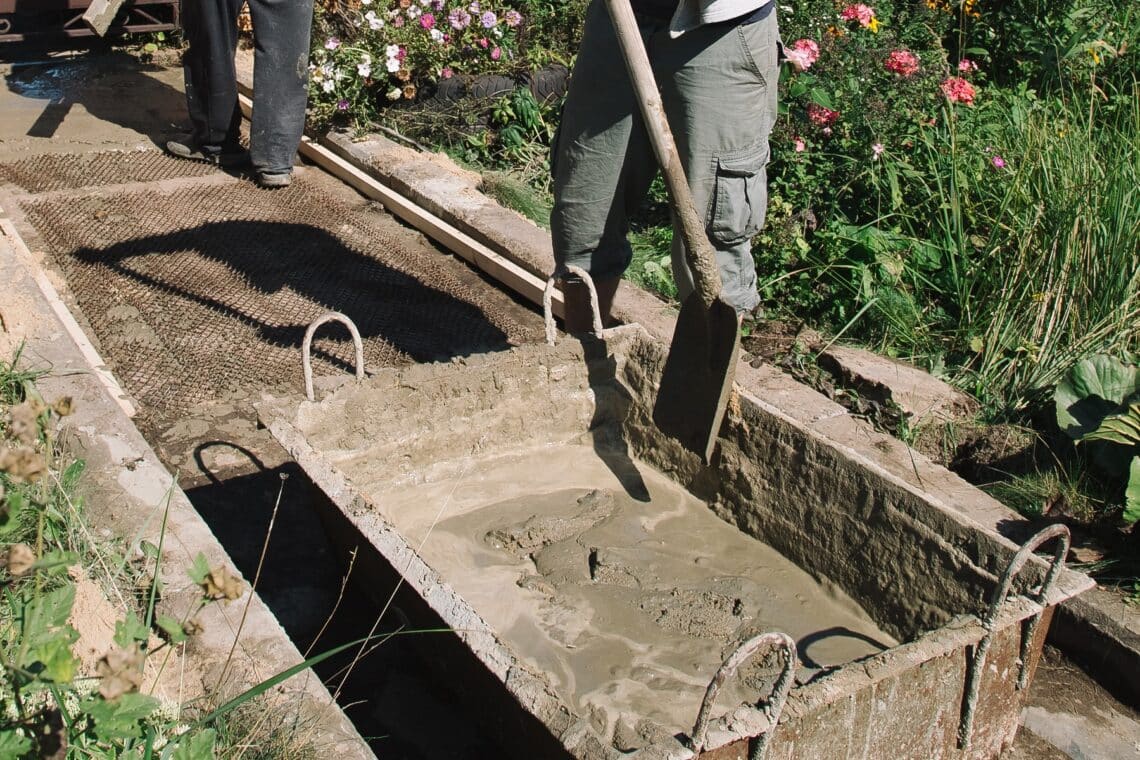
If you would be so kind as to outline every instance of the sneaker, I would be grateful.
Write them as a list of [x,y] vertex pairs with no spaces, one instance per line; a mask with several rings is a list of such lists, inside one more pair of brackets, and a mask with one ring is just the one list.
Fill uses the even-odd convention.
[[292,176],[291,172],[269,173],[258,172],[257,177],[257,182],[261,187],[271,189],[282,188],[287,187],[291,184]]
[[177,158],[203,162],[222,167],[238,167],[249,163],[250,159],[249,152],[239,146],[228,148],[223,148],[218,152],[206,152],[198,145],[188,140],[172,140],[167,142],[165,146],[167,153]]

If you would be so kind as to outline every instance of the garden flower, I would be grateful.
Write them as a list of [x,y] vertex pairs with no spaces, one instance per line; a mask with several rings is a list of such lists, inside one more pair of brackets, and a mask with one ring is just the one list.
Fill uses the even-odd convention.
[[388,57],[386,61],[386,68],[389,73],[395,73],[400,70],[401,64],[399,59],[395,57]]
[[874,12],[872,8],[864,4],[852,4],[843,9],[839,17],[845,21],[857,21],[862,27],[866,28],[871,27],[874,21]]
[[371,73],[371,65],[370,61],[365,61],[358,64],[357,67],[358,75],[363,78],[369,77]]
[[409,100],[414,99],[416,93],[416,89],[414,85],[408,84],[403,88],[402,93],[404,98]]
[[447,36],[437,28],[432,28],[429,33],[433,41],[437,43],[443,43],[447,41]]
[[1007,164],[1003,158],[999,155],[994,155],[991,160],[991,162],[995,169],[1001,169],[1005,168]]
[[471,14],[476,14],[480,13],[480,5],[478,0],[474,0],[469,4],[468,9]]
[[872,160],[878,159],[881,156],[885,149],[881,143],[875,143],[871,146],[872,152]]
[[398,88],[394,88],[386,94],[387,99],[393,101],[398,100],[401,96],[401,90]]
[[513,9],[505,12],[503,19],[508,26],[514,28],[519,26],[522,21],[522,15]]
[[799,71],[807,70],[819,58],[819,47],[817,43],[810,39],[800,39],[795,42],[790,49],[785,50],[785,56],[790,63]]
[[395,76],[399,81],[404,82],[409,82],[411,78],[411,71],[408,69],[403,67],[395,72]]
[[806,145],[804,140],[797,136],[794,140],[794,151],[798,153],[806,151]]
[[454,76],[454,71],[449,67],[444,67],[440,72],[441,78],[448,79]]
[[335,81],[332,79],[327,79],[322,82],[322,91],[327,94],[332,92],[335,88]]
[[454,29],[459,30],[466,28],[471,22],[471,16],[467,11],[460,8],[456,8],[451,11],[448,16],[449,25]]
[[372,4],[372,0],[361,0],[361,4],[364,6],[368,6]]
[[387,58],[391,59],[394,58],[398,58],[400,53],[400,46],[395,44],[391,44],[386,46],[385,53]]
[[959,77],[947,77],[940,86],[943,93],[952,103],[962,103],[969,105],[973,103],[976,93],[974,87],[967,81]]
[[478,44],[484,49],[488,48],[489,44],[489,40],[485,37],[479,39]]
[[884,64],[886,69],[905,78],[914,75],[919,69],[919,59],[915,54],[908,50],[900,49],[898,50],[893,50],[889,55]]
[[483,27],[487,29],[491,29],[496,25],[498,20],[496,14],[492,11],[488,10],[480,16],[480,21]]
[[340,99],[336,105],[337,110],[343,111],[347,111],[349,107],[349,103],[347,99]]
[[341,45],[340,40],[336,37],[329,37],[326,41],[324,45],[325,49],[332,51],[337,49]]
[[490,56],[492,60],[498,60],[501,58],[502,50],[497,46],[491,50]]
[[408,9],[411,5],[411,0],[399,0],[398,6],[402,9]]
[[405,26],[405,21],[404,16],[399,15],[392,19],[393,26],[399,28]]
[[838,120],[840,114],[836,111],[826,108],[815,103],[809,103],[807,107],[807,112],[809,120],[814,124],[822,128],[827,129]]
[[422,28],[430,30],[433,29],[435,25],[435,18],[433,14],[429,13],[425,13],[420,16],[419,22]]
[[413,6],[408,8],[406,12],[407,17],[414,20],[422,15],[422,10],[417,6]]
[[375,11],[370,10],[365,15],[365,19],[368,24],[370,29],[374,31],[383,28],[384,24],[383,20],[376,16]]
[[444,8],[444,4],[443,0],[433,0],[431,3],[432,10],[437,13],[441,12]]

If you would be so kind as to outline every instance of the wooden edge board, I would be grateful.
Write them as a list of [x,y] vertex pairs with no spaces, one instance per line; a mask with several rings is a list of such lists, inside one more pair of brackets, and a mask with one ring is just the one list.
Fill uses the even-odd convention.
[[71,313],[25,243],[10,219],[0,219],[0,231],[16,255],[23,258],[37,285],[65,330],[75,343],[94,373],[126,415],[132,419],[136,414],[136,410],[126,393]]

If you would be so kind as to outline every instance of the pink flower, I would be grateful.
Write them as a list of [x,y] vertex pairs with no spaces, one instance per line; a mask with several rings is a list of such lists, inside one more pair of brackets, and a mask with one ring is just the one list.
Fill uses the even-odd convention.
[[875,143],[871,146],[872,152],[872,160],[879,158],[885,150],[884,146],[880,143]]
[[885,62],[884,65],[887,70],[906,78],[911,76],[919,71],[919,59],[915,54],[907,50],[899,49],[891,52]]
[[422,28],[431,30],[430,29],[434,28],[436,20],[434,15],[430,13],[424,13],[419,18],[419,22]]
[[806,145],[803,139],[797,136],[794,141],[794,151],[798,153],[806,151]]
[[999,155],[994,155],[991,160],[991,162],[995,169],[1001,169],[1005,168],[1007,164],[1003,158]]
[[484,49],[488,48],[489,44],[489,40],[485,37],[478,40],[478,44]]
[[325,49],[332,51],[340,47],[341,43],[338,37],[328,37],[324,45]]
[[973,103],[976,93],[974,88],[967,80],[957,77],[949,77],[941,83],[940,88],[947,99],[954,103],[962,103],[969,105]]
[[349,102],[345,99],[342,99],[337,102],[336,107],[339,110],[344,111],[348,110],[349,106]]
[[461,30],[467,27],[471,22],[471,15],[465,9],[457,8],[450,11],[448,15],[448,21],[452,29]]
[[440,71],[441,78],[448,79],[454,76],[454,71],[449,67],[445,67]]
[[863,27],[871,27],[874,16],[874,12],[872,8],[864,4],[853,4],[846,7],[840,14],[840,18],[845,21],[856,21]]
[[791,48],[785,50],[785,56],[790,63],[799,71],[807,70],[819,57],[819,47],[817,43],[810,39],[800,39],[795,42]]
[[964,57],[958,62],[957,68],[960,73],[967,74],[977,70],[978,68],[977,64],[973,61]]
[[490,56],[492,60],[499,60],[501,57],[501,49],[497,46],[491,50]]
[[827,129],[839,119],[839,112],[828,109],[815,103],[809,103],[807,107],[807,114],[810,121],[817,126]]
[[522,21],[522,15],[517,11],[512,9],[505,12],[503,18],[504,21],[509,27],[514,28],[519,26]]

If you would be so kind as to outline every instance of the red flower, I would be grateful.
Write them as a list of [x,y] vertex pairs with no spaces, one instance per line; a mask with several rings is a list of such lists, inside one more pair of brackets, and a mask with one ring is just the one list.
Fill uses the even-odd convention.
[[914,75],[919,69],[919,59],[915,54],[907,50],[899,49],[891,52],[885,62],[884,65],[886,69],[905,78]]
[[810,103],[807,107],[807,114],[810,121],[817,126],[823,128],[828,128],[838,120],[840,113],[829,109],[814,103]]
[[958,77],[949,77],[942,82],[940,86],[943,93],[951,102],[969,105],[973,103],[976,93],[974,87],[965,79]]

